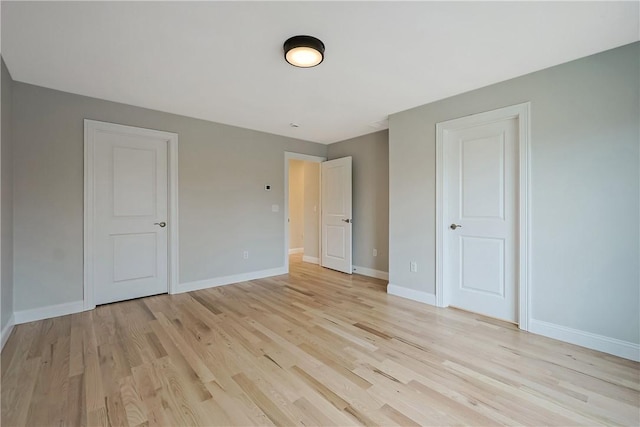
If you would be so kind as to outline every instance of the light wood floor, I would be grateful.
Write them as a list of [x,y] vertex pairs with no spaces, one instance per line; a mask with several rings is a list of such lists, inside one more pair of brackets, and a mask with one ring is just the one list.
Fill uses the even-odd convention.
[[382,281],[355,275],[351,277],[301,262],[299,256],[293,258],[289,275],[173,296],[165,295],[103,306],[89,312],[17,326],[2,353],[2,426],[39,426],[50,425],[330,425],[558,425],[639,425],[640,364],[519,331],[514,326],[454,309],[439,309],[387,295]]

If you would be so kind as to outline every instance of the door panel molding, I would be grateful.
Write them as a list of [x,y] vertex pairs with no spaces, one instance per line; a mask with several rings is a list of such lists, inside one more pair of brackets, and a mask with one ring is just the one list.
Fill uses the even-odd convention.
[[516,247],[518,251],[517,265],[518,317],[519,328],[523,330],[529,330],[531,313],[530,308],[531,293],[530,286],[530,210],[530,110],[531,106],[530,102],[519,104],[442,122],[436,124],[436,293],[436,305],[440,307],[447,307],[449,303],[447,291],[444,285],[444,256],[446,248],[445,235],[448,225],[444,222],[445,192],[445,157],[444,142],[447,132],[469,127],[489,124],[507,119],[516,119],[518,123],[518,184],[516,188],[518,193],[517,199],[518,225]]
[[84,278],[83,307],[85,311],[95,309],[94,288],[94,263],[95,197],[95,136],[96,132],[117,133],[125,132],[129,134],[163,139],[167,141],[168,203],[168,252],[167,256],[168,266],[168,293],[173,294],[178,292],[179,268],[178,235],[178,135],[174,133],[128,126],[86,119],[84,124],[84,248],[83,272]]

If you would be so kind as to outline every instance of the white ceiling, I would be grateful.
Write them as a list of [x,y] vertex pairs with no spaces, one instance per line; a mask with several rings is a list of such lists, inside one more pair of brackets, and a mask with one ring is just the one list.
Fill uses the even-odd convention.
[[[639,40],[639,2],[448,2],[87,2],[2,2],[2,54],[14,79],[35,85],[322,143],[329,143],[376,131],[370,124],[385,120],[389,114]],[[326,45],[325,61],[314,69],[296,69],[283,60],[282,44],[290,35],[307,34],[320,38]],[[301,126],[291,129],[291,121]]]

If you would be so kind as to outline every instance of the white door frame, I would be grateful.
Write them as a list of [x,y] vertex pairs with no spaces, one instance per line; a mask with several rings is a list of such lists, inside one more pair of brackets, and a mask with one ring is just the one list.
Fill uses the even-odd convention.
[[160,137],[167,141],[168,169],[168,285],[169,295],[177,292],[179,276],[178,269],[178,135],[174,133],[128,126],[86,119],[84,123],[84,299],[84,310],[90,310],[95,308],[94,295],[94,279],[93,275],[94,231],[95,187],[94,178],[95,167],[94,150],[95,141],[93,137],[95,131],[102,132],[125,131],[130,134]]
[[516,288],[518,292],[518,320],[519,328],[523,330],[529,330],[531,292],[530,285],[530,207],[530,102],[524,103],[447,121],[436,124],[436,305],[440,307],[447,307],[449,303],[448,295],[444,287],[444,255],[446,251],[446,241],[444,237],[447,225],[444,221],[444,195],[445,183],[444,140],[446,132],[474,125],[480,125],[502,120],[514,118],[518,120],[519,151],[518,172],[518,230],[516,247],[518,248],[517,273],[518,282]]
[[[315,156],[292,152],[284,152],[284,196],[285,194],[284,206],[284,268],[287,274],[289,271],[289,226],[288,220],[289,216],[289,160],[299,160],[316,163],[322,163],[328,159],[325,157]],[[322,196],[320,191],[318,209],[321,213]],[[319,235],[319,258],[321,257],[321,238]],[[319,234],[321,233],[321,227],[319,227]],[[320,188],[321,186],[321,178],[320,180]]]

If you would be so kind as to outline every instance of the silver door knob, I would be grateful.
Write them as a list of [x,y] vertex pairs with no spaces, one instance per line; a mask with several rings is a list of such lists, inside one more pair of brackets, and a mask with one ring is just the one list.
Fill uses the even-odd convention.
[[350,223],[352,222],[351,219],[342,219],[343,222]]
[[455,224],[451,224],[449,228],[453,230],[456,230],[458,228],[462,228],[462,225]]
[[154,223],[154,225],[157,225],[163,228],[166,227],[166,222],[160,222],[158,223]]

